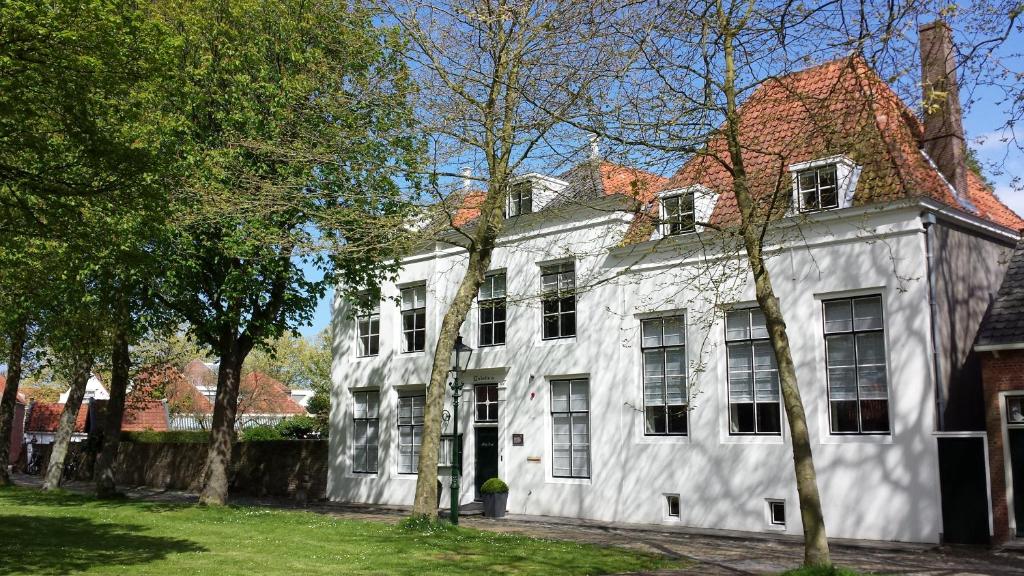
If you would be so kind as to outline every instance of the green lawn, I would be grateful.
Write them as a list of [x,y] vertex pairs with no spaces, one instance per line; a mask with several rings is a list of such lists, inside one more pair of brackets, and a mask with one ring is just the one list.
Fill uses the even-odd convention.
[[44,494],[25,488],[0,488],[0,574],[154,574],[178,576],[188,574],[239,575],[286,574],[300,576],[312,574],[434,574],[457,575],[500,574],[574,575],[615,573],[673,566],[669,559],[623,550],[464,529],[423,533],[381,523],[344,520],[312,513],[248,507],[213,509],[194,506],[132,501],[106,502],[70,494]]

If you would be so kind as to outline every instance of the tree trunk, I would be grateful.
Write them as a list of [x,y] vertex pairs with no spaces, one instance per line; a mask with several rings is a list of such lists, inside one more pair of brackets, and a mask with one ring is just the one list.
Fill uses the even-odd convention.
[[244,345],[238,339],[225,336],[226,344],[222,346],[218,374],[218,382],[212,424],[205,469],[204,485],[199,502],[206,505],[222,505],[227,502],[229,487],[229,470],[231,463],[233,445],[235,440],[235,427],[242,365],[251,346]]
[[77,418],[86,390],[87,384],[90,377],[93,361],[92,357],[82,357],[75,360],[71,388],[61,416],[42,487],[44,491],[52,490],[58,488],[62,479],[64,464],[74,431]]
[[110,391],[110,398],[107,404],[102,440],[102,447],[97,461],[95,473],[97,496],[101,498],[114,498],[117,494],[114,472],[114,464],[118,450],[129,378],[130,362],[128,339],[124,328],[118,328],[114,335],[111,362],[112,369]]
[[765,317],[770,340],[776,358],[782,396],[790,429],[795,472],[804,537],[804,566],[830,566],[831,562],[806,419],[784,318],[763,257],[764,233],[770,220],[772,211],[770,206],[759,211],[748,187],[739,134],[740,130],[735,88],[736,77],[732,34],[727,31],[724,36],[726,119],[725,133],[728,144],[733,181],[733,189],[741,217],[741,229],[748,262],[754,278],[756,298]]
[[10,335],[10,342],[6,386],[0,404],[0,486],[11,484],[8,468],[10,464],[10,446],[13,429],[18,390],[22,372],[22,364],[25,343],[27,338],[27,323],[22,320]]

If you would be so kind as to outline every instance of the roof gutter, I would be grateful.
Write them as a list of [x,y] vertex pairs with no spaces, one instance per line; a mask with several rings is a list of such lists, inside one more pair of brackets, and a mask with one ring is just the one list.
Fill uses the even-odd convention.
[[1013,342],[1011,343],[976,345],[974,348],[975,351],[982,352],[994,352],[1008,350],[1024,350],[1024,342]]

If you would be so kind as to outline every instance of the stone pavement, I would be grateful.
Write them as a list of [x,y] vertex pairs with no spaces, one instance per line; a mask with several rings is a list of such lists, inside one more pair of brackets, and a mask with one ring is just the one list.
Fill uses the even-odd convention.
[[[647,525],[613,524],[560,518],[514,515],[498,520],[473,515],[460,518],[461,526],[485,530],[516,533],[548,539],[577,541],[602,546],[618,546],[662,554],[691,562],[685,569],[656,571],[657,576],[705,575],[724,576],[771,574],[799,565],[802,558],[802,545],[798,538],[776,535],[698,531],[690,529]],[[854,541],[832,542],[833,561],[838,565],[865,571],[887,574],[929,576],[1024,575],[1024,549],[992,549],[976,547],[940,546]],[[232,504],[304,509],[341,518],[396,523],[408,513],[408,508],[319,502],[300,507],[292,502],[272,499],[232,498]],[[126,490],[128,497],[149,500],[189,503],[198,500],[195,494],[146,488]],[[71,483],[65,489],[78,492],[91,492],[91,483]],[[37,478],[19,475],[14,478],[18,484],[31,486],[39,483]]]

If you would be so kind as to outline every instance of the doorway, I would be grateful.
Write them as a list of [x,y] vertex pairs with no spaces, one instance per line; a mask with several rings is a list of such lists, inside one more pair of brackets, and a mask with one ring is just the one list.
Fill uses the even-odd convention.
[[474,431],[475,445],[475,473],[474,477],[475,489],[475,500],[482,500],[481,487],[486,480],[498,476],[498,429],[494,427],[476,427]]

